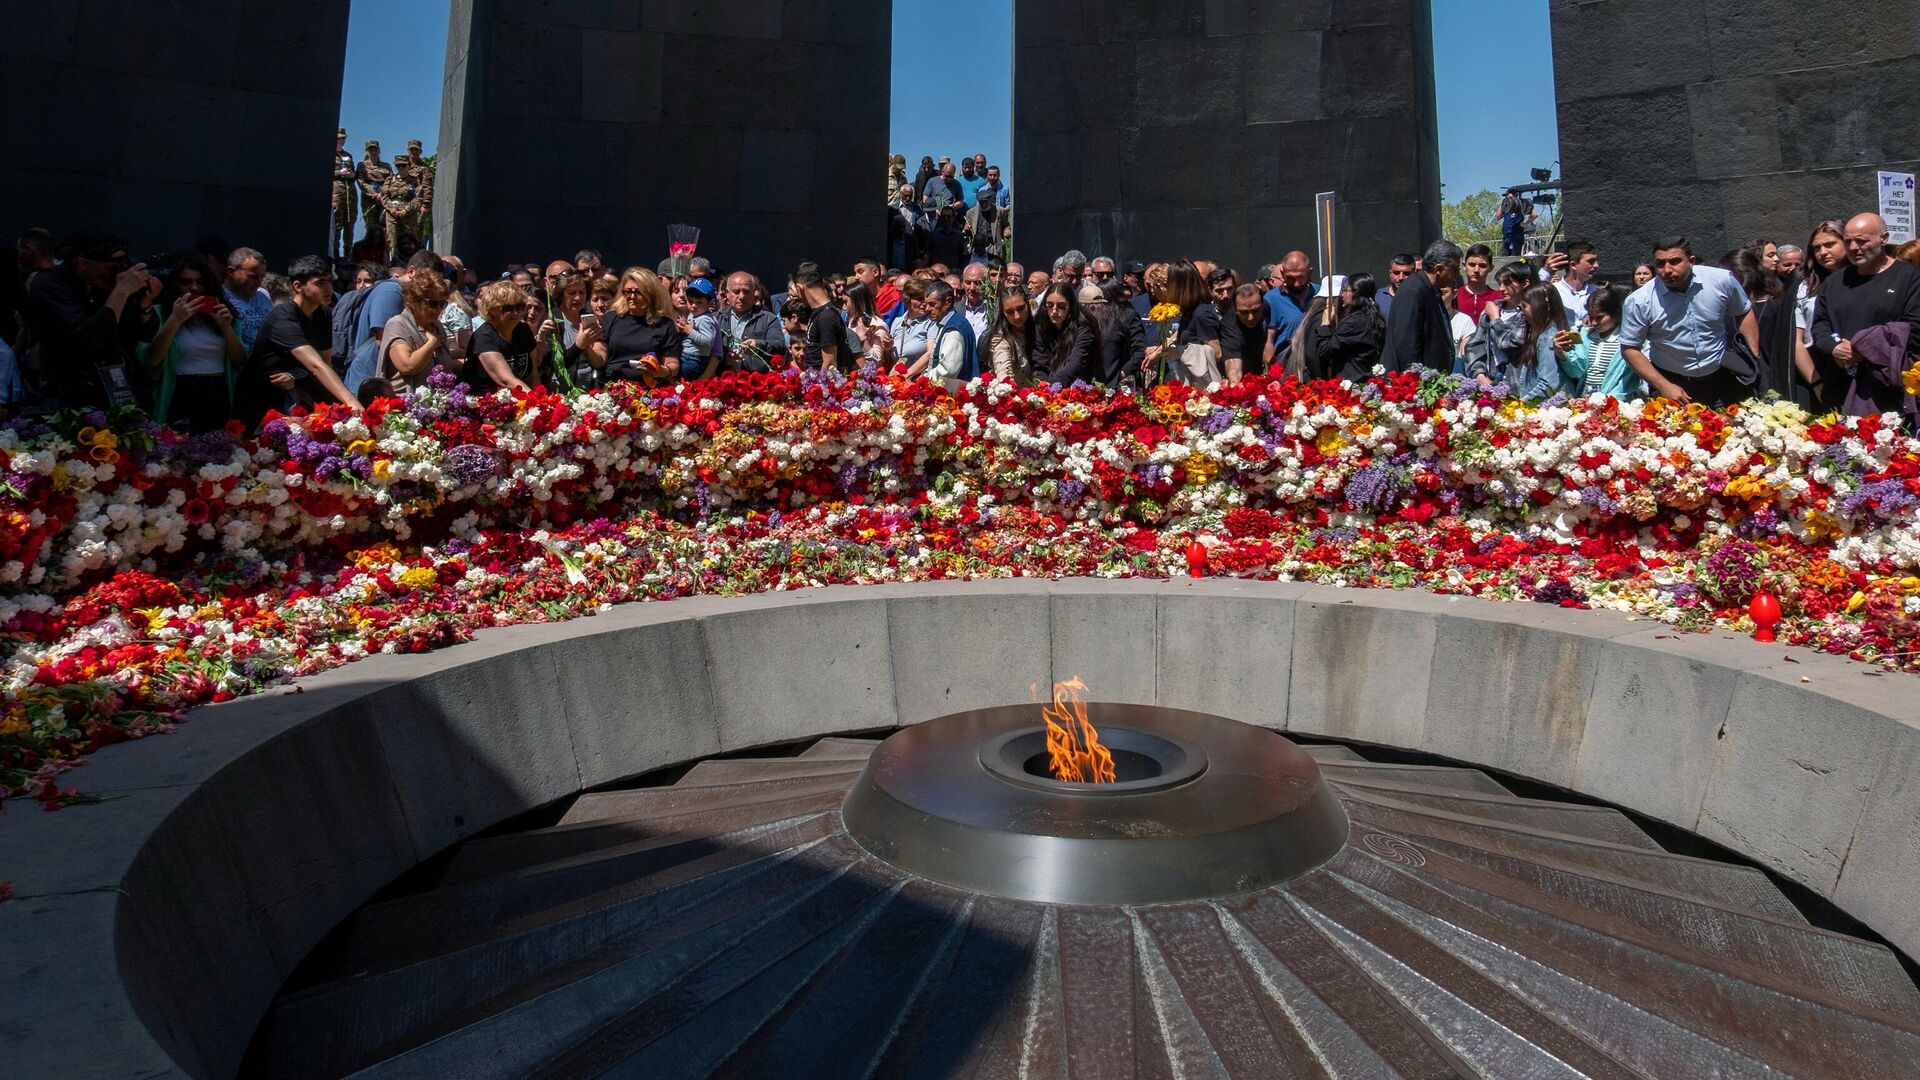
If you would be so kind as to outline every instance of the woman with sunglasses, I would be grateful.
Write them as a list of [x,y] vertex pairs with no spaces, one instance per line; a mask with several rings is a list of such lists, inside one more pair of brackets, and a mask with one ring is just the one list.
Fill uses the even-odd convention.
[[651,386],[678,381],[684,337],[675,319],[667,283],[651,271],[636,266],[623,273],[610,318],[604,319],[600,339],[582,348],[583,354],[605,381],[632,380]]
[[[437,271],[416,270],[403,284],[403,311],[385,323],[377,366],[378,376],[416,387],[423,385],[433,371],[442,369],[458,373],[463,365],[451,356],[441,317],[448,303],[449,285]],[[349,388],[358,394],[361,387],[350,380]]]
[[234,312],[220,297],[220,286],[211,263],[200,255],[182,255],[151,313],[160,326],[151,341],[141,349],[158,383],[153,418],[162,425],[171,422],[195,434],[223,429],[233,417],[234,386],[247,357],[237,331]]

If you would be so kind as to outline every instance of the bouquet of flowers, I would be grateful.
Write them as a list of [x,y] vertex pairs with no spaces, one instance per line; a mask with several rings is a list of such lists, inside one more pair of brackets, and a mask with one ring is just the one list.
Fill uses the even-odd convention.
[[1180,309],[1175,304],[1162,303],[1152,306],[1148,314],[1148,321],[1156,325],[1159,333],[1159,352],[1157,368],[1153,380],[1155,385],[1165,383],[1168,363],[1178,338]]

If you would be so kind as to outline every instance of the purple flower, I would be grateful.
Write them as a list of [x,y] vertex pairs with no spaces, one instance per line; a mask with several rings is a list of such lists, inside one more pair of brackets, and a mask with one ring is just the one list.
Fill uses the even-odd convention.
[[1592,508],[1594,515],[1601,518],[1609,518],[1618,514],[1621,508],[1618,502],[1609,497],[1600,485],[1590,485],[1579,490],[1582,503]]
[[1059,501],[1068,505],[1076,505],[1084,498],[1087,490],[1087,485],[1083,482],[1073,478],[1066,478],[1059,481],[1057,485],[1057,493]]
[[1747,602],[1760,587],[1766,566],[1765,553],[1752,543],[1741,539],[1732,539],[1722,544],[1695,566],[1694,581],[1703,594],[1721,606],[1736,607]]
[[1222,408],[1216,408],[1199,419],[1195,426],[1205,433],[1211,435],[1217,435],[1227,430],[1234,422],[1234,417],[1231,410]]
[[1897,478],[1864,484],[1841,498],[1841,510],[1848,517],[1875,525],[1908,516],[1920,503],[1906,487],[1904,481]]
[[1356,470],[1346,483],[1345,493],[1347,502],[1353,509],[1378,515],[1396,506],[1410,486],[1404,470],[1381,464],[1369,464]]
[[446,453],[443,464],[444,471],[462,486],[483,484],[499,475],[502,464],[500,454],[488,448],[469,444],[454,447]]

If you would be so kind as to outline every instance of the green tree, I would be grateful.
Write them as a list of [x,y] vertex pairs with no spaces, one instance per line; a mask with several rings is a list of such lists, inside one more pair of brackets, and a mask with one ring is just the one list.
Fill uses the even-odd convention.
[[1465,246],[1477,242],[1497,244],[1500,238],[1500,227],[1497,215],[1501,195],[1491,190],[1482,190],[1452,202],[1442,203],[1442,232],[1445,237]]

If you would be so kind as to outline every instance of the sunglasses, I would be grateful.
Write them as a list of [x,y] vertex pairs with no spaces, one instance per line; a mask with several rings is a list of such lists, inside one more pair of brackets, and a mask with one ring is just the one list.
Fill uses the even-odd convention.
[[644,290],[635,288],[621,290],[621,295],[628,297],[640,297],[645,295]]

